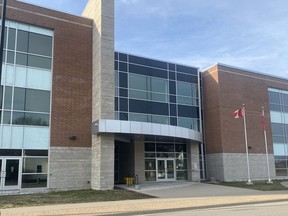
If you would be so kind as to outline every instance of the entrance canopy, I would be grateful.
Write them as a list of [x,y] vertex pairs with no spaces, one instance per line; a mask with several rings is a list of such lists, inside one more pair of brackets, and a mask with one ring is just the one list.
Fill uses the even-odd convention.
[[200,132],[186,128],[176,126],[160,124],[143,122],[129,121],[113,120],[101,119],[92,123],[92,134],[96,135],[102,133],[134,134],[143,135],[153,135],[171,137],[183,138],[200,142],[204,141],[202,135]]

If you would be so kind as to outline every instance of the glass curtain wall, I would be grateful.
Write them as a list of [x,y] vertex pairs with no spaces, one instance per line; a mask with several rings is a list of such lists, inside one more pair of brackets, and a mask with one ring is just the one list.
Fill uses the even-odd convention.
[[115,52],[115,119],[123,120],[158,123],[178,126],[200,131],[199,120],[198,73],[198,69],[170,63],[140,57],[121,53]]
[[53,35],[54,34],[52,30],[7,20],[6,24],[5,39],[3,55],[3,62],[2,66],[3,70],[1,79],[0,96],[0,146],[1,156],[6,157],[10,156],[19,151],[22,152],[19,156],[21,158],[22,170],[20,171],[21,177],[21,188],[40,187],[47,187],[48,150],[50,141],[50,109],[52,78]]
[[272,131],[273,143],[275,162],[276,176],[282,177],[280,176],[287,177],[288,175],[288,91],[270,88],[268,90],[269,92],[270,112]]

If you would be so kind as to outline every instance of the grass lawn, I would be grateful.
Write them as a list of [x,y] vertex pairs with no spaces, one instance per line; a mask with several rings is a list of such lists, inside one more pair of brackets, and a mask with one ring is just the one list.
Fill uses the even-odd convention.
[[62,204],[79,203],[96,202],[105,201],[128,200],[137,199],[154,198],[154,197],[139,193],[118,188],[115,188],[115,190],[107,191],[83,190],[53,192],[22,195],[10,195],[0,196],[0,209],[18,207],[44,205]]
[[267,184],[266,181],[257,181],[253,182],[253,185],[247,185],[246,182],[222,182],[216,184],[227,186],[237,187],[251,189],[265,191],[271,191],[284,190],[288,190],[288,188],[282,185],[281,186],[281,181],[273,180],[273,184]]

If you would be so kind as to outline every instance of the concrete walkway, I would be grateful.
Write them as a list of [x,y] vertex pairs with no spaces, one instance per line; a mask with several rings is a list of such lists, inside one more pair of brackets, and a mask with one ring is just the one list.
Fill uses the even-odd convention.
[[152,194],[156,193],[161,197],[171,196],[168,198],[160,198],[140,200],[134,200],[107,202],[88,203],[78,204],[56,205],[51,206],[31,207],[8,209],[0,210],[1,216],[36,216],[41,215],[58,216],[79,215],[83,216],[106,215],[115,215],[119,216],[124,215],[144,215],[149,213],[166,212],[181,210],[208,208],[220,206],[242,205],[250,203],[256,203],[286,201],[288,200],[288,191],[274,192],[265,192],[236,188],[206,184],[185,182],[181,184],[171,184],[145,185],[142,190],[138,191],[148,194]]

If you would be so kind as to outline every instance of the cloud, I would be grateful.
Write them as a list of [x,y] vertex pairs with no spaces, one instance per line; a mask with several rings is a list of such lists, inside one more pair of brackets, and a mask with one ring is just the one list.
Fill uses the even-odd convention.
[[138,0],[120,0],[122,3],[127,4],[134,4],[140,1]]

